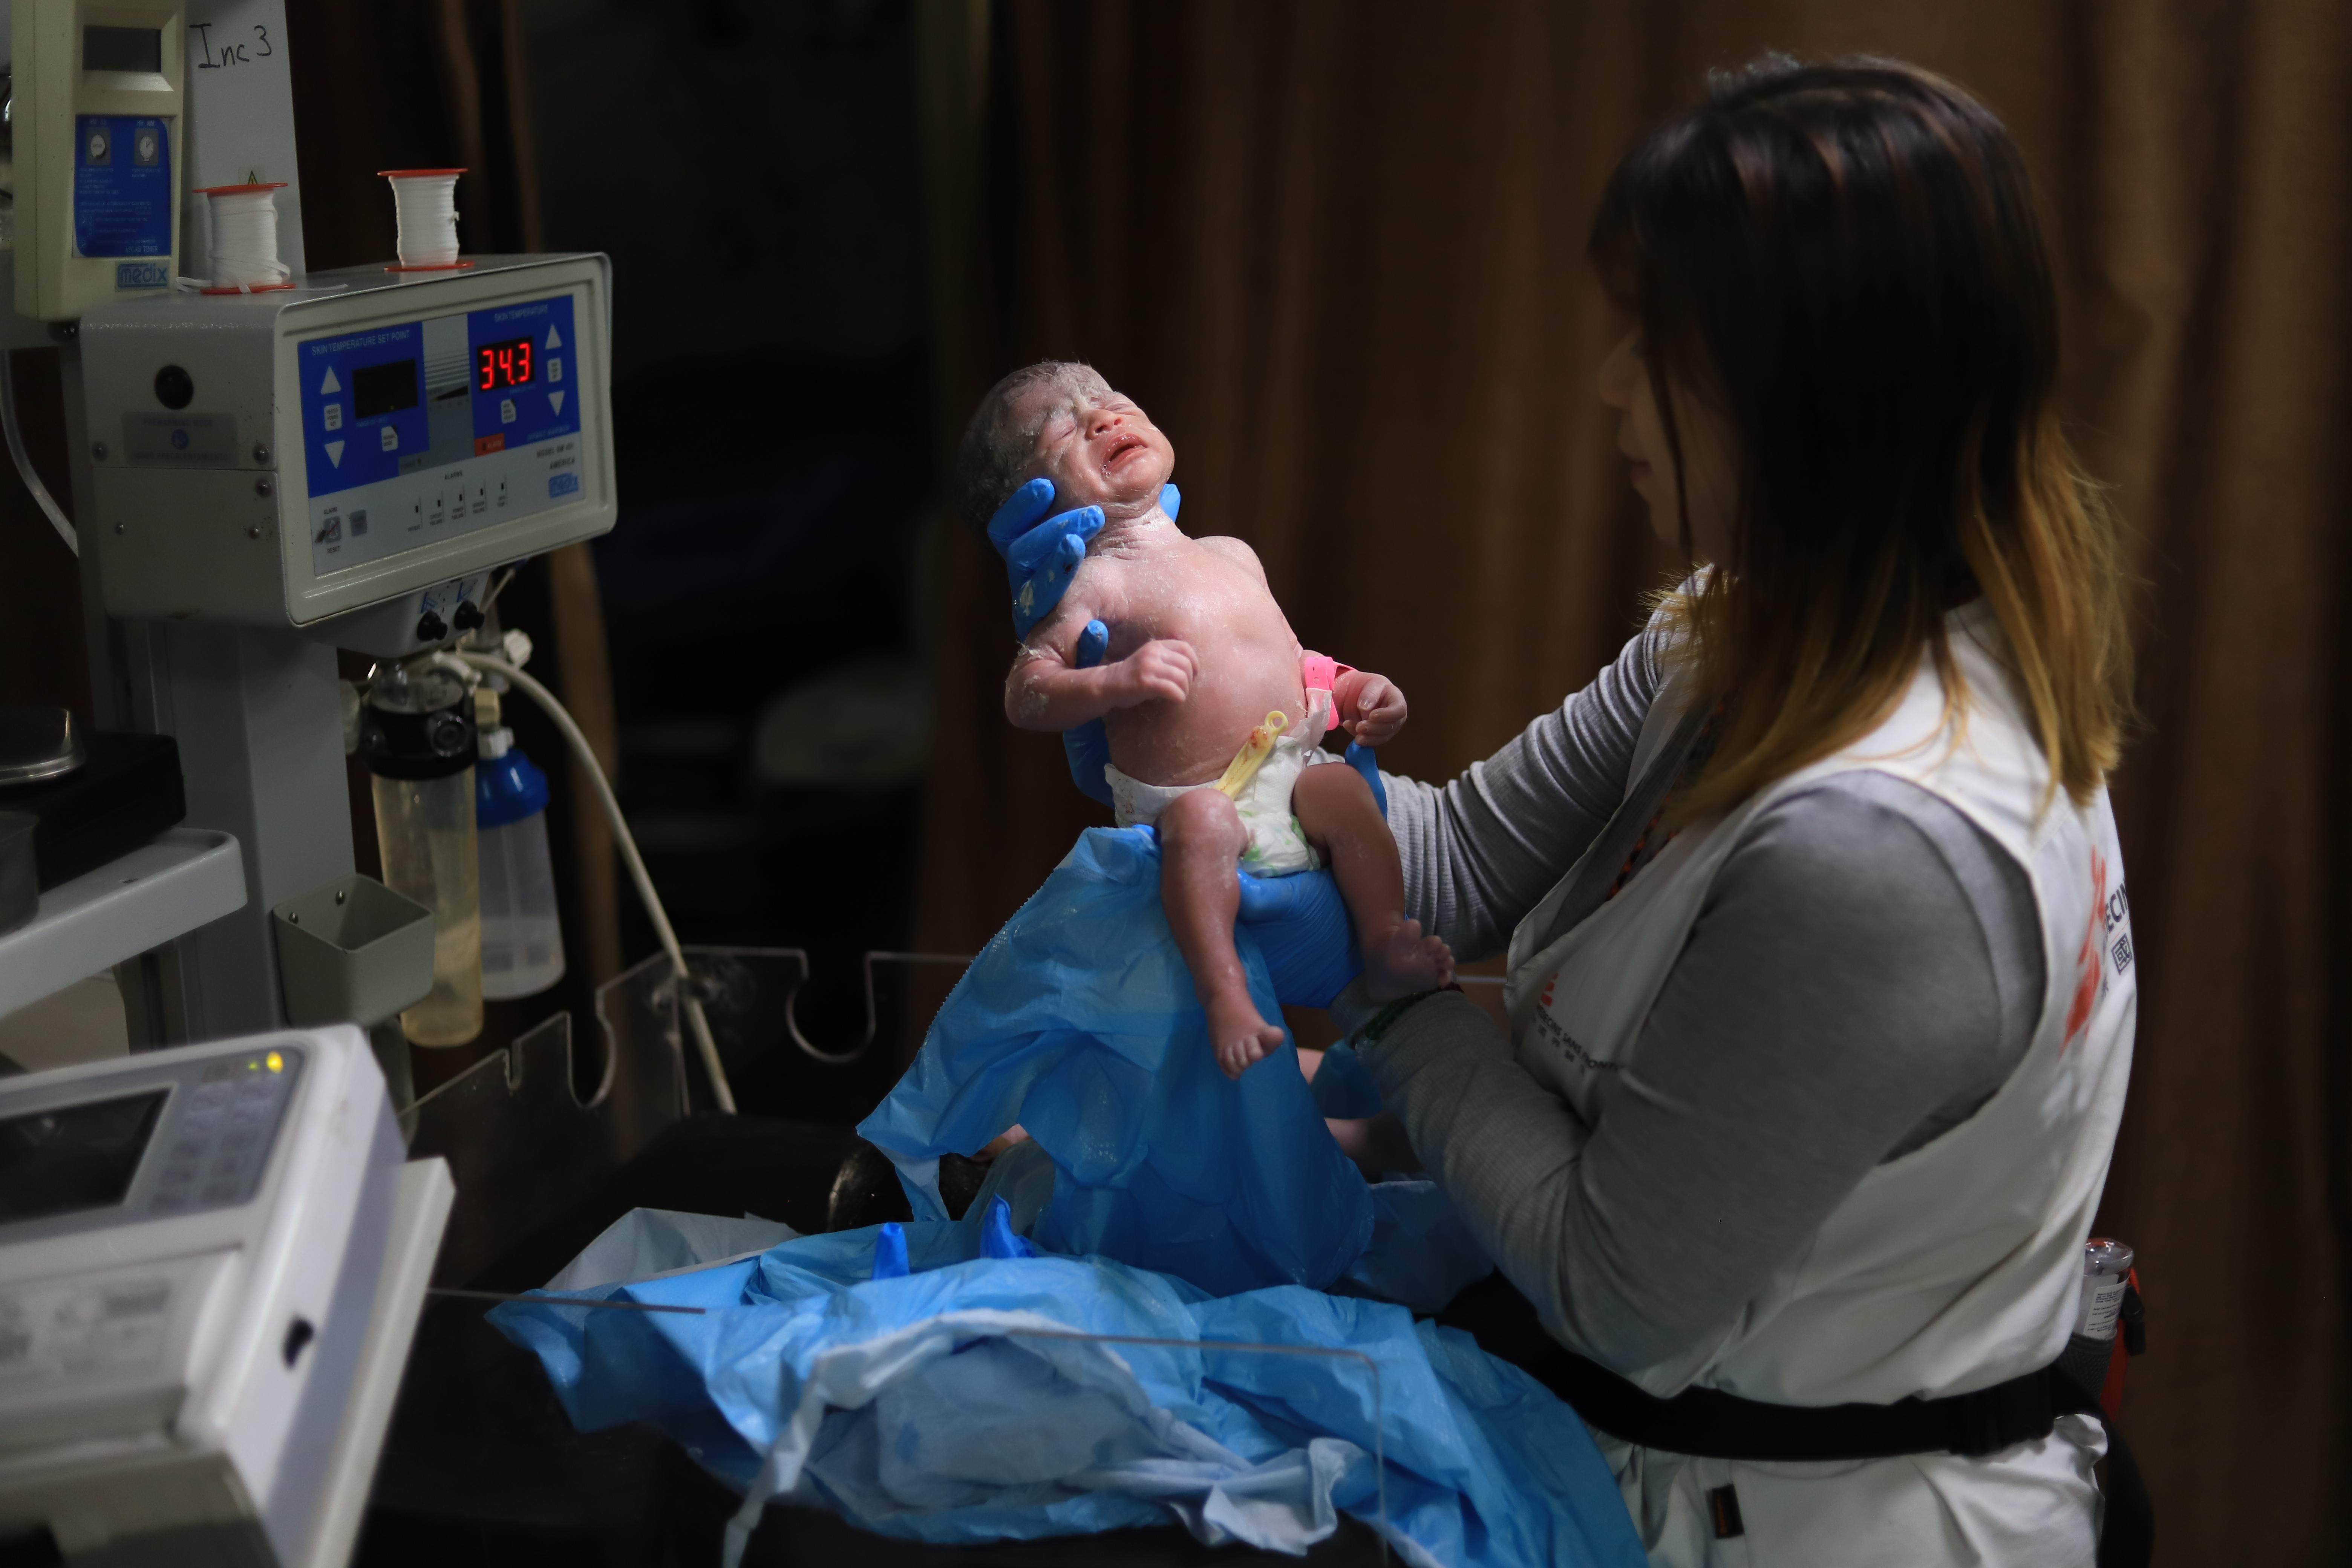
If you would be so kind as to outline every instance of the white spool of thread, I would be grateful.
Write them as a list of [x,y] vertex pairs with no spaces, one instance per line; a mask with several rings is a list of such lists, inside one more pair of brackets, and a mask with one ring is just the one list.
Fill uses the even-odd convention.
[[469,265],[460,261],[453,187],[465,169],[420,169],[381,172],[392,184],[396,207],[398,270],[449,268]]
[[283,187],[283,182],[205,188],[198,193],[209,197],[211,232],[209,256],[212,279],[207,293],[247,292],[289,288],[289,268],[278,258],[276,190]]

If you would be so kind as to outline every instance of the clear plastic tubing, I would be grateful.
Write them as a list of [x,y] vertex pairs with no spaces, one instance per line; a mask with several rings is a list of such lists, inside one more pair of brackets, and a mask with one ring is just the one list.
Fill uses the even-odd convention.
[[480,903],[474,768],[477,742],[469,696],[462,681],[445,670],[393,666],[372,681],[362,717],[362,749],[371,773],[384,883],[431,909],[434,916],[433,987],[425,999],[400,1015],[404,1034],[420,1047],[467,1044],[479,1035],[483,1023]]
[[513,742],[512,731],[502,726],[482,732],[476,771],[475,794],[480,869],[482,990],[488,999],[505,1000],[537,994],[553,986],[566,972],[545,812],[550,794],[545,776]]
[[453,188],[463,169],[382,171],[391,184],[395,200],[397,228],[396,250],[401,268],[452,268],[460,264]]

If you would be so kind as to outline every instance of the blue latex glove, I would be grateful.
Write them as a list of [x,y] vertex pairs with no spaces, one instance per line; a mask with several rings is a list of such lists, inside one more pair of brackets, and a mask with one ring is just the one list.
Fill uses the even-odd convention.
[[[1050,480],[1040,478],[1028,481],[1001,506],[987,524],[987,536],[1007,563],[1016,637],[1024,637],[1060,602],[1089,542],[1105,522],[1100,508],[1089,506],[1051,515],[1055,492]],[[1106,726],[1099,718],[1064,733],[1064,744],[1073,780],[1081,792],[1106,805],[1114,802],[1104,771],[1109,760]],[[1076,651],[1076,668],[1089,668],[1099,664],[1107,648],[1108,628],[1097,619],[1083,630]],[[1172,521],[1182,506],[1180,489],[1171,482],[1163,486],[1159,504]]]
[[[1361,969],[1360,954],[1334,876],[1326,868],[1265,879],[1239,872],[1240,894],[1239,922],[1250,927],[1265,959],[1278,998],[1286,1005],[1323,1008]],[[1366,779],[1384,817],[1389,806],[1372,749],[1351,742],[1345,757]]]
[[[1050,515],[1055,494],[1051,481],[1039,477],[1025,483],[996,510],[985,528],[990,541],[1007,564],[1016,637],[1023,637],[1057,605],[1086,552],[1087,544],[1101,529],[1105,521],[1100,507],[1088,506]],[[1181,494],[1173,483],[1163,486],[1159,500],[1162,510],[1172,521],[1181,511]]]
[[[1106,722],[1099,718],[1062,733],[1066,760],[1075,784],[1084,794],[1104,805],[1115,805],[1115,796],[1105,772],[1110,761]],[[1101,662],[1108,645],[1108,629],[1104,623],[1095,618],[1082,630],[1076,652],[1076,668],[1092,668]]]

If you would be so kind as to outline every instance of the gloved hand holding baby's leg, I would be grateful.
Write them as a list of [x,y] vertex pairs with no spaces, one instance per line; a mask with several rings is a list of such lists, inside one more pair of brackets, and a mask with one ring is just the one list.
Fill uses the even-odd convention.
[[1448,945],[1403,914],[1404,895],[1399,851],[1364,776],[1352,767],[1314,766],[1301,773],[1293,787],[1292,810],[1309,842],[1330,866],[1352,921],[1364,963],[1367,989],[1372,1000],[1384,1002],[1449,984],[1454,978],[1454,961]]
[[[1161,897],[1174,939],[1191,971],[1221,1067],[1233,1079],[1279,1047],[1285,1033],[1261,1016],[1252,1000],[1232,933],[1239,903],[1238,864],[1250,835],[1233,800],[1216,789],[1197,789],[1180,795],[1164,809],[1157,824],[1162,849]],[[1358,937],[1371,998],[1383,1002],[1447,984],[1453,980],[1454,960],[1445,943],[1404,916],[1402,874],[1396,847],[1368,784],[1353,767],[1314,766],[1303,770],[1293,787],[1292,808],[1308,840],[1330,865]]]

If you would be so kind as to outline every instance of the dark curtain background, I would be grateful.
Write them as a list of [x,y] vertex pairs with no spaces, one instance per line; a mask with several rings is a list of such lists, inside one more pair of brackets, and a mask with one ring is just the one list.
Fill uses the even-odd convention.
[[[1305,642],[1400,679],[1414,719],[1383,762],[1424,778],[1451,775],[1589,679],[1636,623],[1638,599],[1670,566],[1646,542],[1591,383],[1612,329],[1580,249],[1601,183],[1633,135],[1700,90],[1705,71],[1763,51],[1892,53],[1958,79],[2009,121],[2041,183],[2067,330],[2064,404],[2087,463],[2114,487],[2137,576],[2143,729],[2116,784],[2141,955],[2139,1055],[2101,1228],[2139,1247],[2152,1352],[2134,1365],[2125,1418],[2156,1489],[2165,1563],[2341,1562],[2333,1501],[2347,1473],[2343,1025],[2345,839],[2333,825],[2352,689],[2340,612],[2352,366],[2352,12],[2336,4],[1904,3],[1350,5],[1004,1],[994,9],[973,245],[942,259],[969,299],[942,401],[963,411],[1003,369],[1046,355],[1088,358],[1147,406],[1176,442],[1187,529],[1249,539]],[[919,893],[923,945],[971,952],[1100,814],[1071,788],[1055,742],[1004,725],[997,691],[1012,647],[999,563],[959,528],[948,543],[938,666],[940,699]]]

